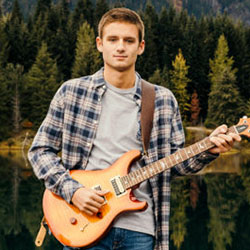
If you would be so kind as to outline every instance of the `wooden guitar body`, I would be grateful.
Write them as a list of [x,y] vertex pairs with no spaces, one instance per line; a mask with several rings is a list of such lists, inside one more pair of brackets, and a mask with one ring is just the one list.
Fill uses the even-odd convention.
[[71,177],[86,187],[97,188],[110,191],[105,197],[106,198],[106,202],[97,215],[90,216],[82,212],[74,206],[69,204],[63,199],[48,190],[45,191],[43,199],[43,209],[46,221],[52,233],[62,244],[73,247],[88,247],[94,243],[102,237],[110,226],[115,218],[121,213],[125,211],[138,210],[143,210],[147,207],[147,203],[136,200],[130,189],[119,195],[117,195],[112,184],[112,179],[117,176],[122,176],[127,175],[130,166],[133,161],[140,157],[141,153],[135,149],[126,153],[111,166],[104,170],[91,171],[77,170],[72,170],[70,173]]

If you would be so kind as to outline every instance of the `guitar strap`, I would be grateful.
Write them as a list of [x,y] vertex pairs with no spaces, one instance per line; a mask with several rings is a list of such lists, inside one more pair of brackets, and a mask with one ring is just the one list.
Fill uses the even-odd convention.
[[143,146],[144,154],[147,155],[147,151],[149,147],[150,138],[151,132],[153,125],[154,112],[155,104],[155,90],[154,85],[142,79],[141,84],[142,82],[142,92],[141,113],[141,131]]

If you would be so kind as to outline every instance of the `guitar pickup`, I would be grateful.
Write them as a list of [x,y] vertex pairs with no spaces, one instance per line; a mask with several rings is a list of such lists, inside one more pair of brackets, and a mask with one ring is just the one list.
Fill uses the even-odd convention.
[[126,194],[126,190],[121,182],[120,176],[117,176],[111,179],[111,183],[115,192],[116,196],[118,197],[122,195]]

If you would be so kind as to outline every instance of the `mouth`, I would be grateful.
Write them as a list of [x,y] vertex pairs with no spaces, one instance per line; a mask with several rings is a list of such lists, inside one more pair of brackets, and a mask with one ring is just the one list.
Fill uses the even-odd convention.
[[128,56],[120,55],[114,55],[114,58],[119,59],[126,59],[127,57]]

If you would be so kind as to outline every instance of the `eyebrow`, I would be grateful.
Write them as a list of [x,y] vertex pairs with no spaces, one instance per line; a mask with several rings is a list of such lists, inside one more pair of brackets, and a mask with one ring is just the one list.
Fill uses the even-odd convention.
[[[136,37],[130,36],[126,36],[122,38],[125,39],[129,39],[136,40]],[[110,35],[106,37],[108,38],[107,39],[120,37],[117,35]]]

